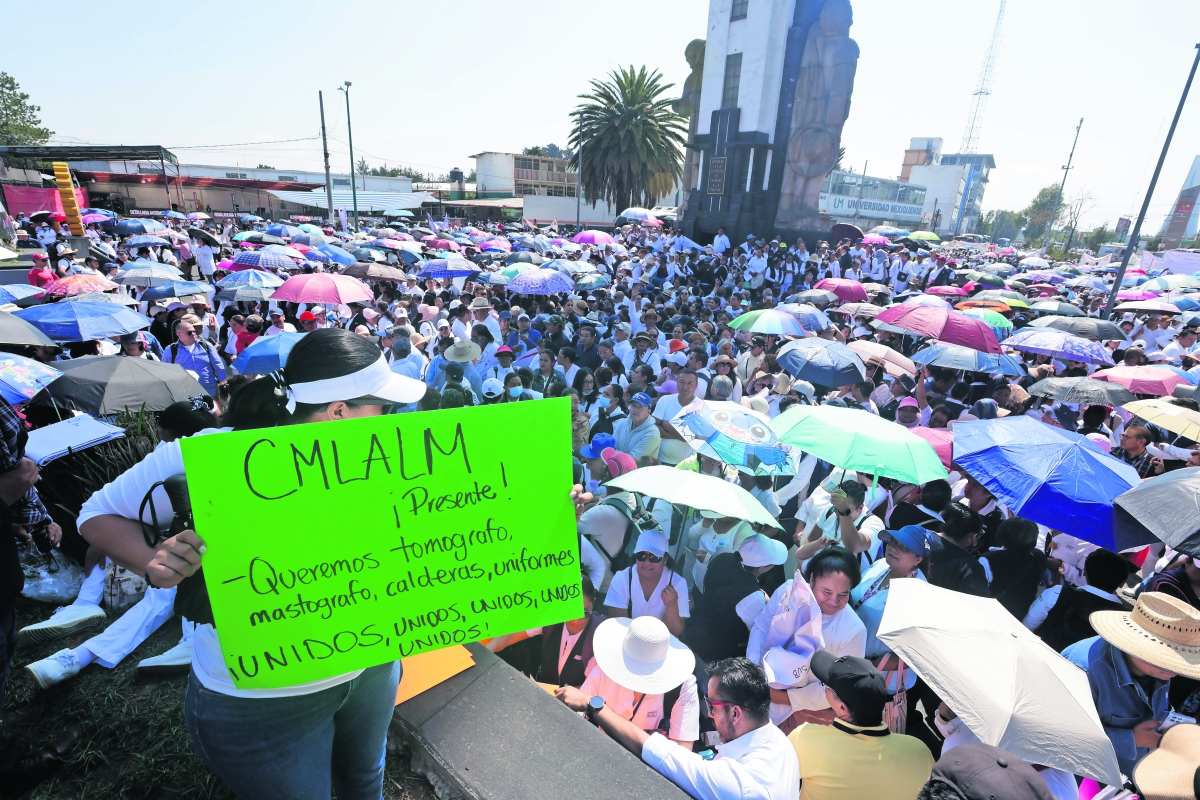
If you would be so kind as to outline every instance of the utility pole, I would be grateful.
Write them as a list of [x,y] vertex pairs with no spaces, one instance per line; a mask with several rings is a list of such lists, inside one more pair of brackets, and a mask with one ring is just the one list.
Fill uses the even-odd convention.
[[861,205],[864,187],[869,160],[865,160],[864,163],[864,167],[862,175],[860,177],[860,188],[856,204],[855,212],[853,218],[855,221],[859,217],[859,213]]
[[1195,45],[1197,52],[1159,158],[1137,219],[1132,230],[1105,309],[1101,318],[1109,319],[1115,304],[1117,293],[1120,287],[1133,251],[1139,240],[1141,227],[1144,221],[1153,192],[1194,78],[1200,61],[1200,43]]
[[328,214],[327,220],[331,225],[334,217],[334,207],[332,195],[332,187],[329,156],[323,104],[323,92],[319,91],[319,97],[321,128],[326,183]]
[[581,228],[581,212],[582,190],[582,165],[583,143],[583,110],[580,108],[579,121],[579,141],[577,159],[577,218],[576,223],[577,233]]
[[359,216],[357,202],[355,171],[355,164],[353,156],[353,152],[352,131],[350,113],[349,92],[351,85],[351,81],[345,81],[343,87],[339,87],[339,91],[343,91],[345,95],[347,114],[348,138],[350,161],[351,168],[350,172],[352,191],[354,222],[355,231],[357,232],[359,228]]
[[1053,225],[1056,220],[1058,208],[1061,203],[1066,181],[1070,170],[1081,127],[1083,122],[1083,118],[1081,118],[1077,128],[1074,141],[1070,152],[1068,161],[1066,166],[1062,167],[1064,173],[1052,212],[1052,216],[1047,231],[1046,238],[1040,253],[1044,255],[1048,250],[1051,243],[1053,232]]

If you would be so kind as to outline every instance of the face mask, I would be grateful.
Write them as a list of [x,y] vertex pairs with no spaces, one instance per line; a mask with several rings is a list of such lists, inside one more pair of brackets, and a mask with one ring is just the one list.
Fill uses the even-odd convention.
[[523,392],[523,386],[515,386],[509,388],[508,391],[509,395],[514,398],[519,398]]
[[611,400],[606,396],[602,396],[597,399],[597,404],[601,409],[605,409],[609,408],[611,404]]

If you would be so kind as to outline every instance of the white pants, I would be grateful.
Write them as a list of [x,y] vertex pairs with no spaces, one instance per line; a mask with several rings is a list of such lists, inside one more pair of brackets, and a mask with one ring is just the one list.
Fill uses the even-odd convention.
[[[103,632],[80,645],[96,656],[95,661],[105,667],[113,668],[141,644],[165,622],[173,616],[173,603],[177,589],[157,589],[148,587],[143,598]],[[194,626],[185,622],[183,639],[189,639],[189,627],[194,631]]]

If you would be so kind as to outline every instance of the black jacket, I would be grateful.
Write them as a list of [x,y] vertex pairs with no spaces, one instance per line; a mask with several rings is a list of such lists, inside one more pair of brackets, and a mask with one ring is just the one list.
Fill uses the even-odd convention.
[[928,580],[930,584],[943,588],[983,597],[991,597],[991,592],[982,565],[967,551],[948,539],[936,534],[930,536],[930,570]]

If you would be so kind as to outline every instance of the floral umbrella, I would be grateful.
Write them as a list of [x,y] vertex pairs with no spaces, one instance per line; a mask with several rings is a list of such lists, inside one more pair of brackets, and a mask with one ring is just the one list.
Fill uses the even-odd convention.
[[36,360],[12,354],[3,354],[0,358],[0,393],[11,405],[26,402],[60,376],[62,372]]
[[104,292],[118,288],[117,284],[103,277],[96,275],[72,275],[54,282],[45,287],[45,293],[47,297],[63,297],[94,292]]

